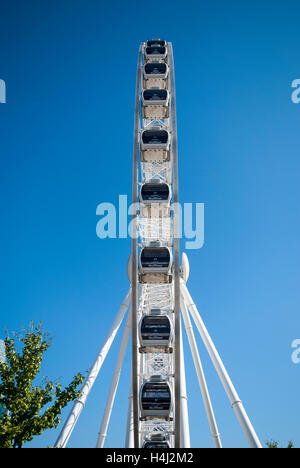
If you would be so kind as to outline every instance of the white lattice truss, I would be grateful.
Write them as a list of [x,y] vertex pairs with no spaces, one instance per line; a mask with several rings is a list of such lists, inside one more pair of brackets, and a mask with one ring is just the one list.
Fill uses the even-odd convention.
[[173,223],[171,217],[165,218],[142,218],[138,217],[138,230],[142,245],[146,245],[153,241],[160,240],[163,244],[171,246],[173,237]]

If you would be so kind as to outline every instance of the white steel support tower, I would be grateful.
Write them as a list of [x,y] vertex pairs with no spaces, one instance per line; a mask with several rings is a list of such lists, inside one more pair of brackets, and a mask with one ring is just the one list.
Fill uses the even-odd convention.
[[182,338],[181,321],[185,328],[213,441],[216,448],[222,448],[221,440],[195,338],[192,319],[199,333],[227,394],[231,405],[252,448],[261,448],[260,442],[220,357],[186,286],[189,274],[189,264],[186,254],[182,253],[182,261],[180,266],[178,171],[175,79],[172,43],[155,39],[140,44],[137,71],[135,101],[132,191],[133,208],[131,225],[132,249],[127,269],[131,285],[82,389],[80,398],[76,400],[54,447],[65,448],[116,334],[127,312],[126,324],[96,445],[100,449],[104,445],[130,333],[132,337],[132,368],[128,402],[128,411],[125,442],[126,448],[190,448],[190,439],[184,357]]

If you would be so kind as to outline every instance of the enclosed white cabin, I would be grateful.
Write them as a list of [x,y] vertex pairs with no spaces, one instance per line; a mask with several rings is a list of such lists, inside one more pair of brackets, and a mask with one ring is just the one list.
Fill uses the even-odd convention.
[[170,160],[170,132],[164,129],[159,126],[155,126],[148,128],[144,129],[141,134],[140,149],[142,162],[164,162]]
[[172,394],[170,386],[168,382],[162,379],[160,375],[153,375],[149,380],[142,384],[140,391],[140,402],[141,418],[142,420],[149,419],[160,419],[169,420],[172,408]]

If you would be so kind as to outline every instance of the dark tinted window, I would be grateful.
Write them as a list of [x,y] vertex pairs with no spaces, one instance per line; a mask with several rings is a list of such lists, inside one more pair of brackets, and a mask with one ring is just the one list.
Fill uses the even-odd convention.
[[167,91],[163,89],[151,89],[143,91],[143,95],[144,99],[148,101],[165,101],[167,98]]
[[169,444],[166,442],[159,442],[149,441],[144,444],[144,448],[169,448]]
[[142,406],[144,410],[153,410],[157,412],[161,410],[169,411],[171,403],[171,395],[169,386],[165,383],[157,383],[159,384],[151,383],[147,383],[143,386],[142,395]]
[[169,196],[169,188],[167,184],[144,184],[141,191],[142,199],[145,201],[152,201],[150,200],[157,201],[164,201],[168,200]]
[[154,399],[169,400],[169,392],[166,390],[160,390],[162,391],[156,390],[150,390],[143,392],[143,399],[150,399],[150,400]]
[[167,383],[146,383],[143,388],[142,397],[143,401],[145,399],[151,399],[149,400],[158,399],[168,401],[170,401],[171,396],[169,387]]
[[168,249],[166,248],[144,248],[141,255],[141,262],[143,267],[155,267],[160,268],[158,267],[168,268],[170,263],[170,254]]
[[145,130],[142,135],[142,139],[144,144],[166,144],[168,141],[168,132],[165,130]]
[[157,46],[165,46],[165,40],[148,40],[147,42],[147,46],[151,47],[152,46],[156,45]]
[[145,73],[148,74],[165,74],[166,72],[167,67],[165,63],[157,63],[153,62],[145,65]]
[[168,340],[170,335],[170,322],[167,316],[163,316],[155,317],[148,316],[143,318],[141,326],[141,335],[144,340]]
[[146,54],[149,55],[165,55],[166,49],[165,47],[161,46],[154,46],[156,45],[150,47],[146,47]]

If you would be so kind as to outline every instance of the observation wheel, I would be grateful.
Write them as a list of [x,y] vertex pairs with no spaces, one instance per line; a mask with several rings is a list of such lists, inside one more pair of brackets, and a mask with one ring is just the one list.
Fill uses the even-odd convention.
[[[140,447],[164,443],[172,447],[180,447],[181,407],[181,366],[180,362],[181,350],[180,314],[179,223],[177,208],[178,200],[178,175],[176,107],[174,65],[172,44],[161,39],[154,39],[140,44],[136,84],[133,165],[133,204],[138,207],[133,220],[133,233],[131,263],[132,308],[132,373],[133,437],[134,447]],[[151,391],[144,390],[151,387]],[[187,416],[187,407],[184,412]]]
[[159,39],[152,39],[140,44],[137,68],[134,119],[132,194],[133,211],[131,225],[132,246],[127,271],[131,286],[123,301],[77,399],[55,443],[56,448],[65,448],[117,333],[128,310],[125,327],[97,440],[96,447],[101,449],[104,445],[130,334],[132,335],[132,362],[125,441],[125,448],[190,448],[190,434],[181,323],[183,319],[210,431],[215,448],[222,448],[221,438],[218,429],[193,329],[192,318],[227,395],[231,405],[251,448],[262,448],[261,444],[241,401],[186,285],[189,275],[189,263],[186,253],[182,254],[180,265],[177,131],[176,110],[175,75],[172,43]]

